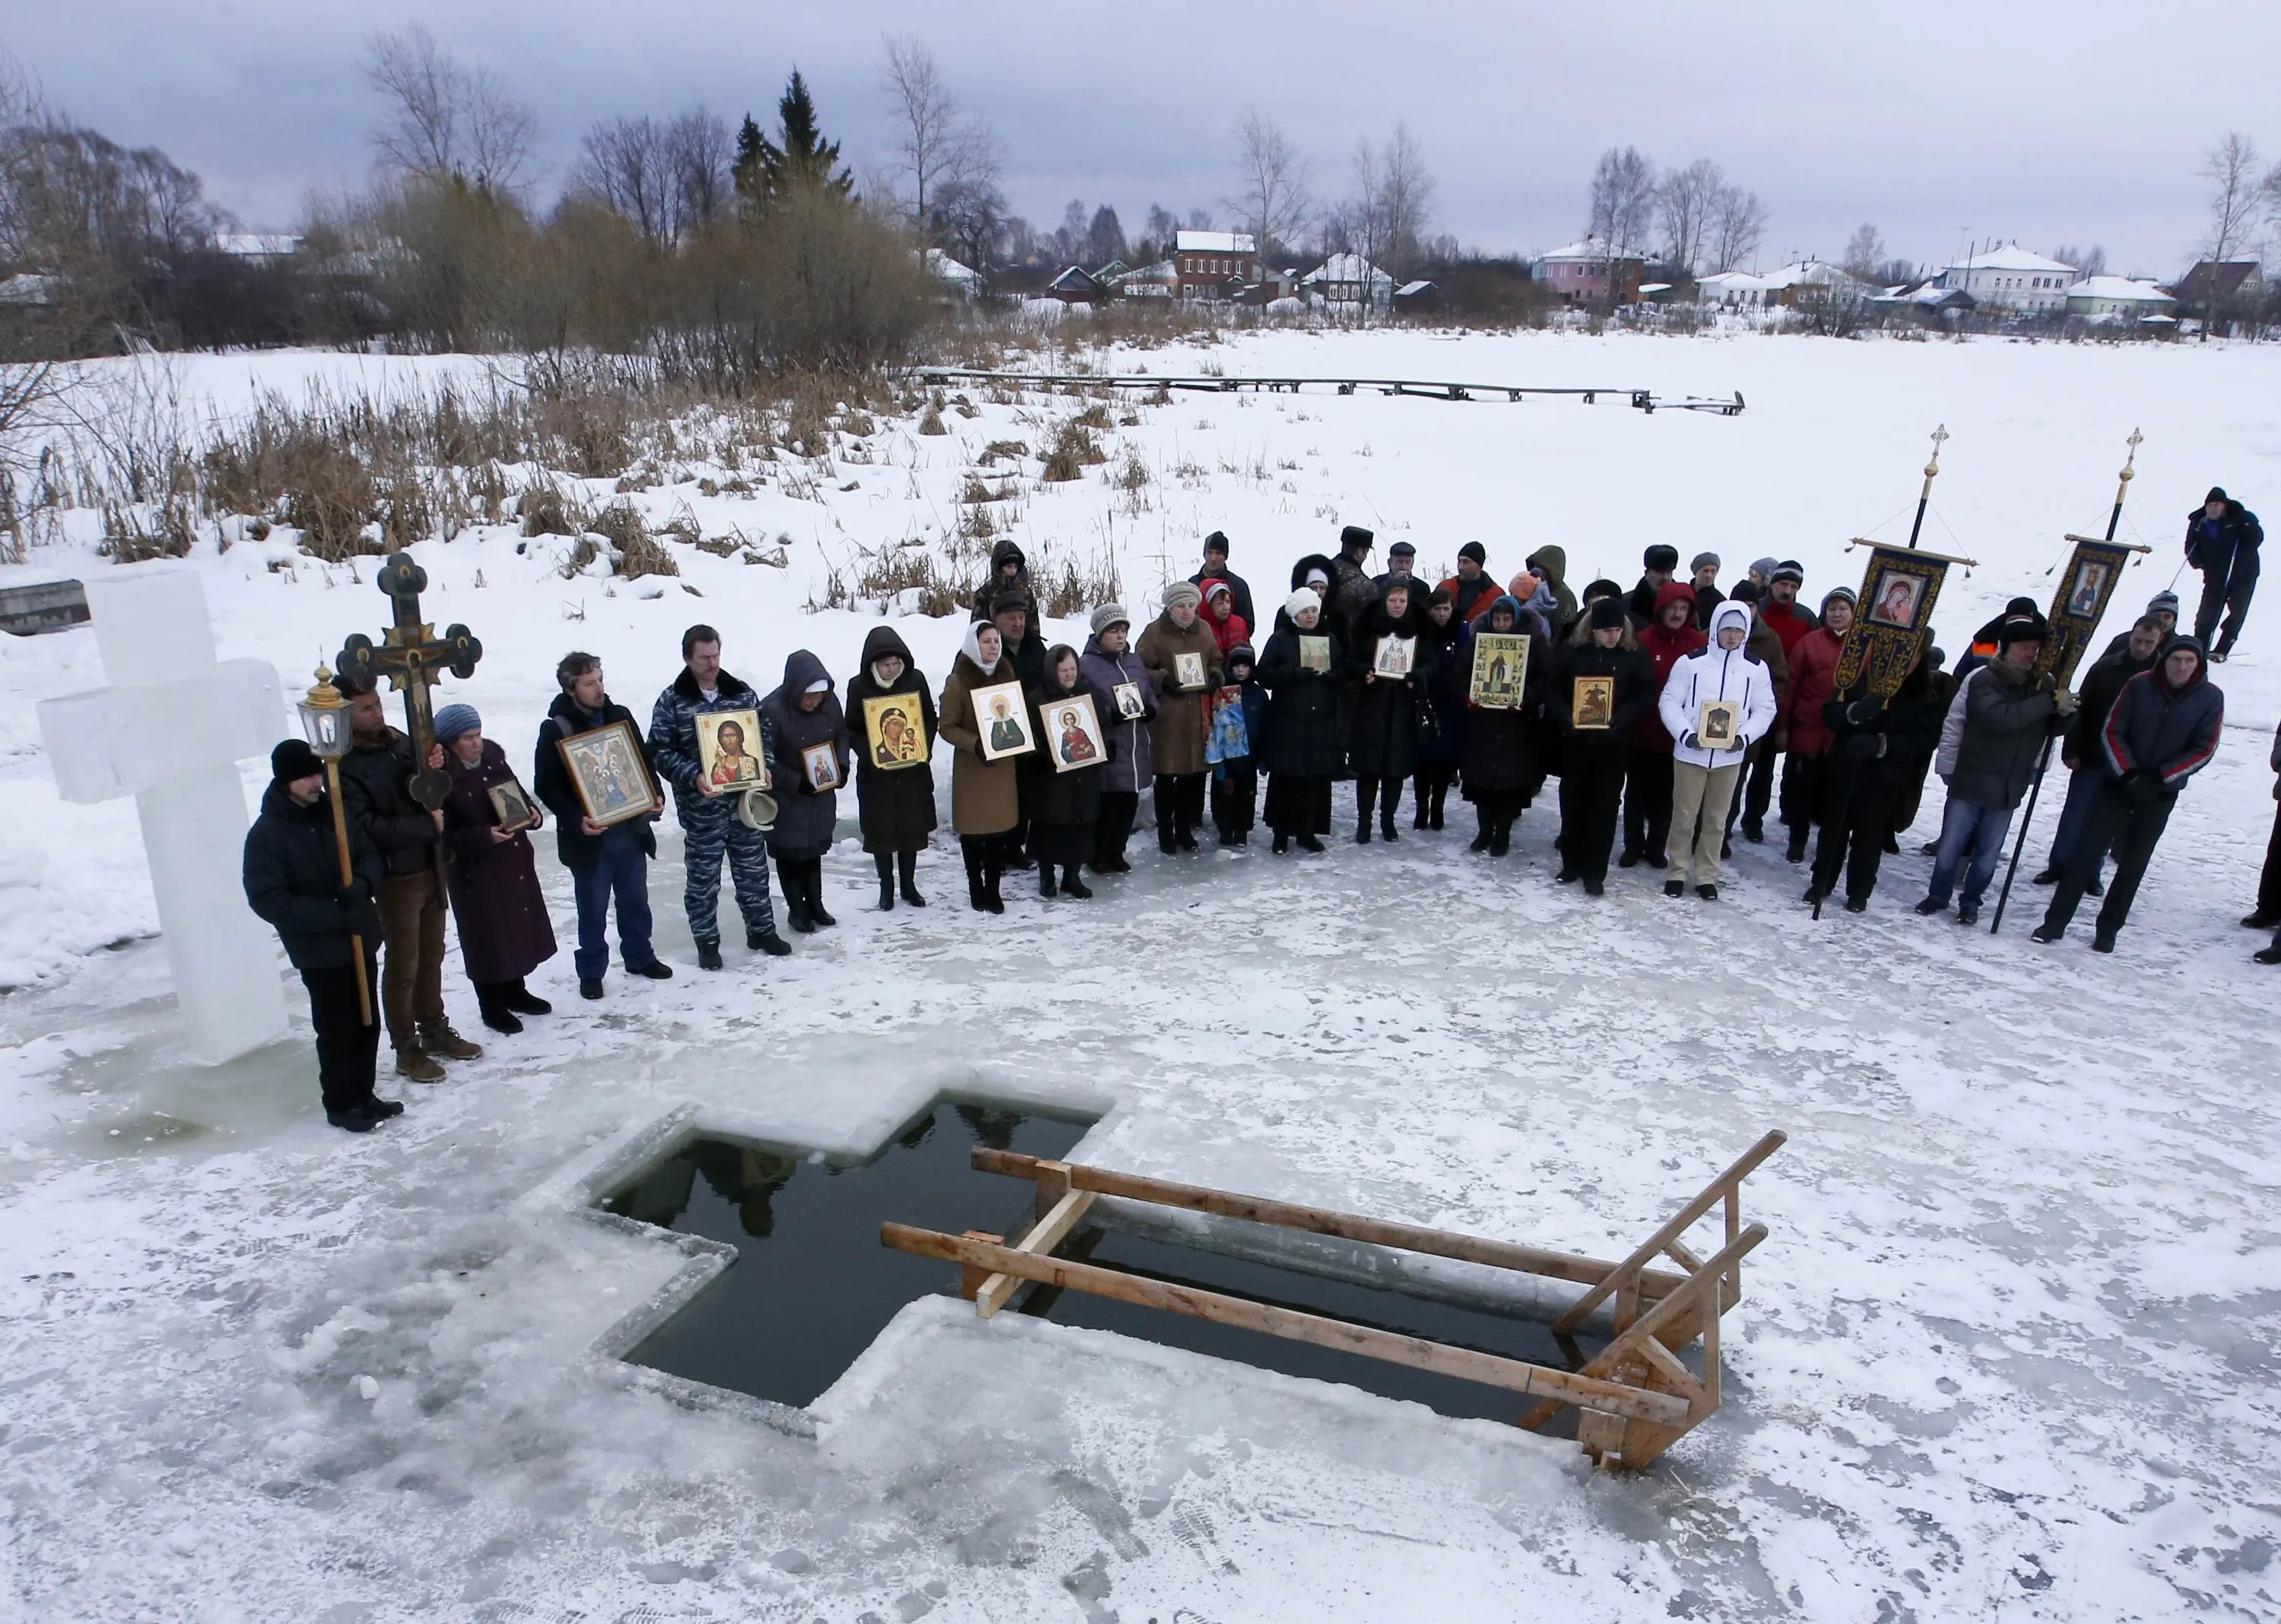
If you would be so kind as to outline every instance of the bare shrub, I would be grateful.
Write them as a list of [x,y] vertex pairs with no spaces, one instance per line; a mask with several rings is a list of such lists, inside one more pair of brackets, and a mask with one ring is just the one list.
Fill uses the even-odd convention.
[[1045,459],[1041,477],[1047,483],[1067,483],[1082,478],[1084,467],[1102,465],[1108,458],[1089,429],[1076,418],[1062,424],[1053,445]]
[[561,491],[550,483],[531,485],[522,492],[516,504],[523,536],[577,535],[586,528],[582,517],[573,517]]
[[607,540],[615,551],[615,572],[622,577],[635,578],[646,575],[679,576],[679,568],[668,549],[651,535],[639,512],[629,504],[619,503],[606,509],[593,520],[592,531]]

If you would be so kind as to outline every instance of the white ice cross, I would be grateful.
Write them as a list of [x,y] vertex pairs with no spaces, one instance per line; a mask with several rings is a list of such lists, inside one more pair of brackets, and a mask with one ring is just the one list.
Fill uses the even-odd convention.
[[42,702],[36,709],[59,794],[67,801],[84,804],[135,795],[166,949],[191,1057],[218,1064],[282,1036],[286,1031],[275,938],[248,909],[242,889],[242,847],[249,823],[236,762],[270,753],[286,720],[274,667],[257,658],[218,661],[200,578],[189,569],[133,569],[87,586],[95,637],[111,686]]

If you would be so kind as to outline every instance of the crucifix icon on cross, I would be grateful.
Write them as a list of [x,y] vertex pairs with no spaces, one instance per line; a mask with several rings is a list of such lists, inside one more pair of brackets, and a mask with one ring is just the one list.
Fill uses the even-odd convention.
[[463,623],[452,623],[438,638],[422,617],[419,598],[429,583],[424,570],[401,551],[388,557],[375,583],[394,605],[394,621],[378,645],[360,632],[347,638],[334,664],[341,676],[371,683],[386,675],[393,690],[405,692],[407,728],[414,745],[413,760],[418,765],[409,788],[417,803],[430,810],[442,807],[451,785],[446,773],[424,766],[434,741],[431,692],[441,671],[462,679],[468,677],[482,656],[482,645]]

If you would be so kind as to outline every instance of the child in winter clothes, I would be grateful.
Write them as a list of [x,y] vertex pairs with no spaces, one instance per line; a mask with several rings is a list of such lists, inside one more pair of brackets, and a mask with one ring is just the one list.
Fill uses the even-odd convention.
[[1205,754],[1211,770],[1210,811],[1221,846],[1245,846],[1255,822],[1257,792],[1257,760],[1263,753],[1269,696],[1255,677],[1256,659],[1249,644],[1238,643],[1226,652],[1226,683],[1215,697]]

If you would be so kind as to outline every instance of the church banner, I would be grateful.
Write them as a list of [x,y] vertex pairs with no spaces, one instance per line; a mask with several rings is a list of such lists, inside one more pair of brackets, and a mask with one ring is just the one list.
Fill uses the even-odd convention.
[[1947,569],[1952,563],[1969,562],[1921,551],[1873,545],[1864,576],[1854,625],[1841,653],[1836,677],[1836,691],[1843,692],[1866,677],[1871,694],[1887,700],[1897,692],[1929,640],[1931,615]]
[[2057,586],[2049,615],[2050,634],[2045,640],[2036,669],[2037,675],[2052,674],[2061,687],[2069,687],[2112,597],[2132,548],[2122,544],[2069,535],[2075,548]]

